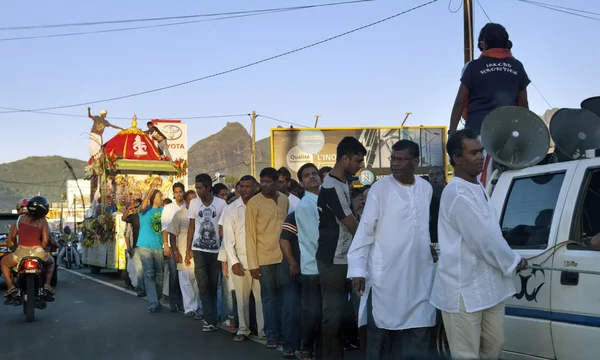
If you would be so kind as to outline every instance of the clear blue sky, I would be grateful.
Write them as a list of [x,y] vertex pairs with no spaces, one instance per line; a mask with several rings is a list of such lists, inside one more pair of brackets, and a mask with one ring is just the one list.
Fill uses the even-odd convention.
[[[447,125],[463,64],[463,12],[452,13],[447,9],[451,0],[444,0],[384,23],[307,50],[247,69],[173,89],[128,99],[92,105],[93,113],[105,107],[110,116],[165,118],[257,112],[268,116],[301,124],[313,124],[315,114],[322,115],[320,125],[330,127],[399,125],[407,111],[412,112],[407,125]],[[422,3],[427,0],[379,0],[374,2],[152,29],[70,37],[0,42],[2,70],[0,93],[0,106],[29,109],[78,103],[143,91],[219,72],[299,47],[375,21]],[[582,99],[599,94],[600,74],[598,70],[600,22],[584,19],[511,0],[480,0],[491,19],[506,26],[514,43],[513,54],[524,63],[529,75],[553,107],[578,107]],[[1,27],[210,13],[333,2],[329,0],[179,1],[86,1],[64,0],[56,2],[6,2],[0,14]],[[0,154],[1,164],[29,156],[60,155],[87,160],[90,119],[22,113],[0,115],[3,126],[3,150]],[[249,118],[187,120],[189,145],[221,129],[229,121],[241,121],[249,130]],[[0,31],[0,38],[99,29],[108,27],[76,28],[24,31]],[[600,12],[600,2],[586,0],[539,0],[552,4]],[[548,107],[537,91],[529,86],[530,108],[541,115]],[[277,122],[259,118],[256,138],[265,138]],[[480,8],[475,4],[475,32],[488,22]],[[56,112],[86,115],[87,106],[56,110]],[[129,120],[113,120],[117,124],[127,128]],[[457,9],[461,1],[453,0],[450,7]],[[105,135],[105,140],[116,133],[110,128]]]

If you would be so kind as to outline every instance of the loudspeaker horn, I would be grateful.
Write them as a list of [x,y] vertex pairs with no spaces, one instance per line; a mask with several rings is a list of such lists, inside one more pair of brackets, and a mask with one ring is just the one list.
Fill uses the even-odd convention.
[[581,103],[581,108],[584,109],[588,110],[594,113],[599,116],[600,116],[600,96],[595,96],[597,97],[592,97],[585,100]]
[[600,116],[589,110],[585,109],[572,109],[564,108],[557,111],[553,116],[550,123],[550,132],[555,145],[555,153],[560,161],[567,161],[584,157],[587,150],[600,148]]
[[506,106],[495,109],[487,115],[482,124],[481,131],[481,141],[486,151],[494,161],[510,169],[520,169],[535,165],[545,159],[550,146],[550,135],[547,126],[539,116],[525,108],[513,106]]

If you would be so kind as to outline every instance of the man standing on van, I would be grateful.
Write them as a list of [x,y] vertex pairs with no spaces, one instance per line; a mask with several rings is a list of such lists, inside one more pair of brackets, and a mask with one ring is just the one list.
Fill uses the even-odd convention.
[[454,176],[442,193],[440,207],[438,231],[440,255],[431,296],[431,304],[441,310],[452,357],[458,359],[498,359],[501,354],[504,341],[504,301],[517,292],[512,281],[513,272],[527,268],[527,261],[511,250],[503,237],[496,212],[477,176],[482,172],[484,160],[483,147],[472,129],[465,129],[452,134],[446,145],[451,164],[454,168]]

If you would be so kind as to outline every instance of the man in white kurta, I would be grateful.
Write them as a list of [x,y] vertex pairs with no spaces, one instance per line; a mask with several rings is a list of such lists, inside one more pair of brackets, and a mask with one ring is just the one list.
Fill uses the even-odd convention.
[[430,328],[436,324],[436,311],[429,301],[433,281],[434,265],[430,249],[429,220],[432,187],[427,181],[413,174],[419,162],[419,146],[410,140],[401,140],[392,147],[391,165],[393,175],[385,176],[371,187],[359,226],[348,254],[348,277],[353,279],[353,286],[361,298],[359,313],[359,326],[367,325],[367,359],[398,359],[424,352],[428,349]]
[[496,211],[477,176],[482,172],[484,160],[483,147],[472,130],[461,130],[452,135],[447,146],[449,156],[454,167],[454,177],[444,189],[441,197],[438,230],[440,257],[437,267],[431,301],[434,306],[441,310],[451,353],[453,359],[498,359],[501,354],[504,340],[504,301],[515,293],[512,277],[515,269],[522,269],[527,266],[527,262],[511,249],[503,237]]
[[246,341],[250,332],[250,314],[249,309],[250,297],[251,291],[254,296],[258,337],[265,337],[260,285],[260,281],[252,278],[250,274],[246,248],[246,232],[245,225],[246,203],[255,193],[256,186],[257,182],[252,176],[243,176],[240,181],[240,197],[236,200],[227,206],[223,212],[221,220],[223,228],[223,236],[224,246],[227,253],[227,258],[232,281],[234,287],[237,304],[239,321],[237,334],[233,341]]
[[183,260],[187,249],[187,236],[189,224],[188,212],[187,208],[192,199],[198,198],[196,194],[192,189],[185,194],[185,207],[177,211],[170,222],[166,230],[170,238],[171,256],[176,263],[179,283],[182,295],[184,313],[186,317],[191,318],[202,319],[202,315],[200,298],[194,271],[194,264],[193,259],[188,267]]

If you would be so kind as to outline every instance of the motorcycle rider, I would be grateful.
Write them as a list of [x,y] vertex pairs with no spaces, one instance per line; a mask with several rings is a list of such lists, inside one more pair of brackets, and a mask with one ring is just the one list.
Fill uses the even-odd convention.
[[62,260],[63,260],[66,253],[67,246],[69,242],[72,242],[73,249],[72,250],[74,255],[75,261],[76,266],[80,268],[82,267],[80,261],[79,252],[78,254],[76,243],[77,245],[78,240],[73,237],[72,231],[69,226],[65,226],[63,230],[61,244],[62,247],[58,255],[57,260],[57,264],[61,264]]
[[39,258],[46,263],[46,278],[43,288],[47,294],[55,294],[50,284],[54,270],[54,260],[45,250],[50,241],[50,231],[46,216],[49,210],[49,202],[45,197],[39,196],[30,198],[27,204],[27,211],[18,218],[16,226],[12,227],[9,232],[7,240],[7,244],[10,248],[15,244],[15,240],[19,235],[19,242],[16,250],[10,255],[4,256],[0,264],[8,290],[5,292],[4,297],[8,297],[17,291],[12,278],[11,269],[19,264],[22,258],[30,256],[34,256]]

